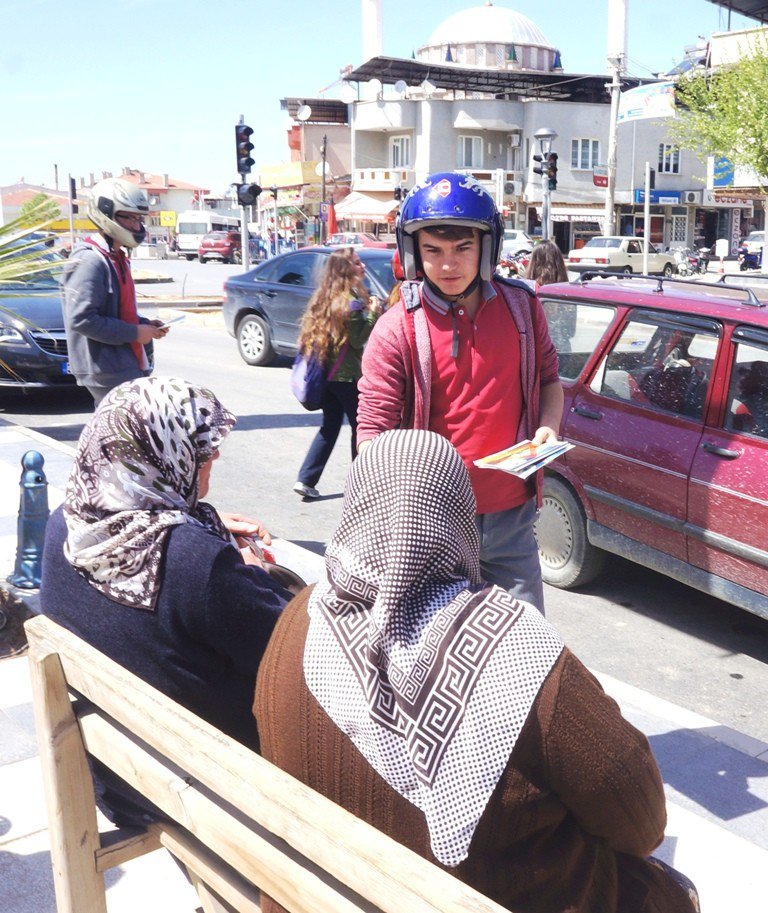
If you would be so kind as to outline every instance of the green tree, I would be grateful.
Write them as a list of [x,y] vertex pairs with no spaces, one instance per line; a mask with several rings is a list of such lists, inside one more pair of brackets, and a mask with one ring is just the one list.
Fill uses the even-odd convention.
[[43,192],[36,194],[29,200],[20,207],[20,219],[22,224],[27,227],[32,227],[42,221],[52,221],[61,217],[61,210],[59,206],[53,199]]
[[694,148],[704,153],[728,158],[733,164],[751,168],[757,175],[763,193],[768,179],[768,45],[767,36],[761,35],[755,42],[752,51],[747,52],[734,64],[726,65],[707,73],[693,73],[680,79],[676,87],[678,115],[669,125],[669,132],[672,139],[680,145]]

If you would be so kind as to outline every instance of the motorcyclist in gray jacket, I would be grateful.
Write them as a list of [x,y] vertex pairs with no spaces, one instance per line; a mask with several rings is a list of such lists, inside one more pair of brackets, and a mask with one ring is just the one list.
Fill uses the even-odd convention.
[[63,311],[68,343],[70,369],[78,384],[88,389],[97,405],[110,389],[125,381],[151,374],[151,367],[145,346],[168,333],[161,320],[149,320],[138,316],[134,284],[125,250],[139,245],[146,235],[142,219],[148,212],[148,200],[145,191],[126,180],[109,178],[96,183],[92,189],[88,215],[100,231],[74,246],[62,277]]

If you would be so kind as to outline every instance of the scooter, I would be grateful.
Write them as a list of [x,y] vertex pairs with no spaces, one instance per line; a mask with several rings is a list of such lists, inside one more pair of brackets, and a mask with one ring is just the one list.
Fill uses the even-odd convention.
[[698,248],[698,271],[703,274],[707,273],[711,253],[711,249],[706,247]]
[[674,257],[678,275],[685,277],[689,276],[694,272],[688,250],[680,248],[674,251]]
[[745,271],[751,269],[760,269],[760,255],[750,252],[744,247],[740,247],[738,253],[739,271]]

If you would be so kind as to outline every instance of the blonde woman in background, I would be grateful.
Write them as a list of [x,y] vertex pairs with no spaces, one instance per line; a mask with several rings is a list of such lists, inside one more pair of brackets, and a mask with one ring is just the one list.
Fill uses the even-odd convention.
[[318,287],[310,300],[302,321],[299,338],[299,349],[302,353],[314,350],[318,358],[328,369],[328,380],[322,404],[322,423],[301,466],[293,490],[305,499],[316,499],[321,496],[316,487],[337,440],[345,414],[351,427],[352,437],[352,459],[357,455],[355,445],[358,399],[358,381],[361,375],[361,360],[363,348],[380,312],[380,301],[374,296],[370,296],[364,284],[365,267],[354,248],[346,248],[334,252],[329,256]]

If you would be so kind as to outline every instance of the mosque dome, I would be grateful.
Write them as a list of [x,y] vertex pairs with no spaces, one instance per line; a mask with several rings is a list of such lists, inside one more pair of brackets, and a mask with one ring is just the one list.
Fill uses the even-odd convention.
[[545,71],[559,68],[559,54],[532,20],[508,7],[496,6],[489,0],[483,5],[470,8],[450,16],[437,26],[424,46],[417,49],[416,58],[425,62],[454,63],[475,67],[488,67]]

